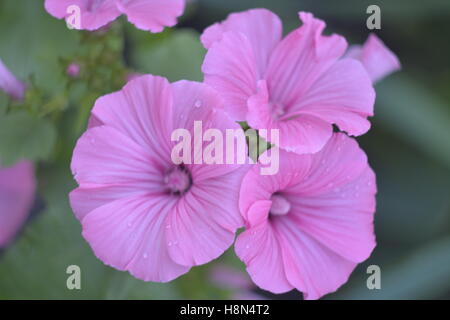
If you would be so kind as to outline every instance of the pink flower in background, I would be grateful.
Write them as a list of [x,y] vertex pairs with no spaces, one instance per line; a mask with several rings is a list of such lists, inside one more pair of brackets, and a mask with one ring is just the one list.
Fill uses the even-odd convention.
[[369,257],[376,244],[373,224],[376,188],[374,174],[368,165],[366,156],[354,140],[343,134],[334,134],[324,148],[318,153],[311,155],[300,155],[281,151],[280,156],[280,172],[275,176],[261,176],[258,171],[258,165],[248,172],[243,181],[240,196],[240,209],[245,221],[246,230],[238,236],[235,247],[237,255],[246,263],[247,270],[255,283],[260,287],[275,293],[287,292],[294,288],[302,291],[306,299],[316,299],[339,288],[346,281],[356,265]]
[[81,68],[79,64],[77,63],[70,63],[67,68],[66,71],[67,75],[68,75],[73,78],[75,78],[79,76]]
[[[339,35],[323,36],[324,22],[315,18],[309,13],[299,12],[303,25],[282,39],[282,27],[278,16],[265,9],[255,9],[244,12],[232,14],[222,23],[217,23],[206,29],[201,38],[204,45],[208,50],[202,69],[205,75],[205,81],[224,95],[226,110],[235,121],[247,121],[250,126],[256,129],[262,128],[269,129],[275,128],[280,130],[280,148],[300,154],[318,152],[332,135],[332,123],[352,135],[362,135],[371,128],[367,117],[372,116],[375,96],[371,81],[362,64],[355,59],[342,58],[347,48],[346,40]],[[380,54],[380,59],[386,58]]]
[[232,300],[266,300],[266,298],[258,294],[251,291],[256,288],[247,275],[246,275],[240,271],[228,266],[224,265],[217,265],[212,268],[210,275],[210,279],[213,284],[222,289],[226,289],[234,291],[231,297]]
[[80,21],[81,29],[92,30],[96,30],[114,20],[120,15],[125,14],[130,22],[134,24],[137,28],[154,32],[161,32],[166,26],[170,27],[175,25],[177,21],[177,17],[181,16],[184,10],[185,0],[45,0],[45,7],[48,12],[55,17],[60,19],[69,17],[71,15],[67,11],[70,6],[75,5],[79,7],[81,12]]
[[345,56],[351,58],[360,60],[374,83],[394,72],[400,70],[401,66],[397,56],[388,48],[384,44],[375,34],[370,34],[363,46],[356,45],[349,48],[349,49]]
[[34,199],[34,195],[36,184],[33,165],[30,162],[22,161],[9,168],[0,168],[0,247],[7,245],[16,234],[26,219],[31,209]]
[[0,58],[0,89],[5,92],[14,99],[18,100],[22,100],[24,97],[26,86],[25,84],[16,78],[4,64]]
[[97,257],[107,264],[121,270],[127,270],[136,277],[148,281],[169,281],[185,273],[193,266],[206,263],[222,254],[233,242],[236,229],[243,225],[238,206],[239,187],[248,166],[228,165],[186,164],[176,165],[172,162],[171,151],[175,142],[170,142],[173,129],[184,128],[192,132],[194,120],[203,121],[203,129],[216,128],[223,131],[240,127],[220,111],[222,101],[216,92],[204,84],[186,81],[169,84],[166,79],[149,75],[137,78],[128,83],[121,91],[101,97],[94,106],[89,128],[79,140],[74,151],[71,168],[79,187],[70,194],[71,205],[83,228],[83,235],[89,243]]

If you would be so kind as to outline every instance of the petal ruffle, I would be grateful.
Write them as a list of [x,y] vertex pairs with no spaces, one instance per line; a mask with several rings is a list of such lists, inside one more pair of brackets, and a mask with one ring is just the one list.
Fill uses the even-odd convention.
[[106,25],[117,18],[121,14],[116,5],[116,0],[45,0],[45,9],[53,16],[60,19],[66,18],[73,13],[68,12],[68,8],[73,5],[79,6],[81,15],[80,18],[80,29],[92,30],[96,30]]
[[292,105],[296,104],[315,82],[319,78],[339,59],[346,50],[347,44],[344,38],[338,35],[324,36],[321,34],[325,27],[325,23],[322,21],[313,17],[311,13],[300,12],[299,15],[304,24],[298,29],[293,31],[282,40],[275,49],[270,59],[268,68],[264,78],[267,80],[270,94],[270,101],[281,105],[287,113]]
[[275,47],[281,39],[282,33],[282,25],[280,20],[277,15],[266,9],[254,9],[243,12],[230,14],[226,20],[220,23],[216,23],[205,30],[201,37],[201,40],[206,49],[210,49],[214,43],[221,40],[226,32],[232,31],[242,33],[249,41],[257,63],[258,76],[262,76],[267,66],[270,55]]
[[129,21],[133,23],[138,28],[144,30],[148,30],[155,33],[161,32],[166,27],[174,26],[177,22],[177,18],[183,14],[185,4],[185,0],[127,0],[129,1],[118,0],[117,5],[121,12],[127,15]]
[[401,69],[401,65],[397,56],[374,34],[370,34],[363,46],[354,46],[350,47],[346,55],[346,57],[357,59],[362,63],[369,75],[373,83],[375,83],[394,72]]
[[353,59],[342,59],[329,68],[309,89],[302,97],[287,113],[290,116],[312,115],[331,124],[335,124],[342,130],[356,136],[366,133],[370,127],[370,123],[366,118],[373,115],[373,108],[375,100],[375,93],[370,80],[361,64]]

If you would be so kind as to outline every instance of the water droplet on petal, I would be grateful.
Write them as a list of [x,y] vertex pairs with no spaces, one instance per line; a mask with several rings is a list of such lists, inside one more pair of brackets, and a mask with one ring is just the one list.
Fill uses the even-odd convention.
[[169,247],[172,246],[172,242],[168,242],[167,244]]
[[147,259],[148,258],[148,254],[146,253],[144,253],[143,256],[144,259]]
[[200,100],[196,100],[194,105],[196,108],[200,108],[202,105],[202,101]]

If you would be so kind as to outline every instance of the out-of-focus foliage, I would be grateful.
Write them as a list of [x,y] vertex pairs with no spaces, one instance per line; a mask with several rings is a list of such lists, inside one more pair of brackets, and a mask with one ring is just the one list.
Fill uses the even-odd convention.
[[[80,225],[71,212],[67,194],[76,186],[70,174],[70,158],[76,140],[85,128],[91,107],[99,96],[120,89],[130,74],[151,72],[176,81],[181,79],[202,80],[201,63],[205,52],[199,41],[200,32],[210,24],[223,19],[231,12],[256,7],[267,7],[282,16],[285,33],[300,25],[296,12],[300,10],[310,11],[327,22],[327,32],[341,33],[352,43],[362,43],[370,32],[366,27],[366,7],[373,2],[364,0],[324,1],[302,0],[202,0],[192,1],[178,27],[156,35],[141,31],[120,19],[106,29],[93,33],[81,32],[67,29],[64,22],[56,20],[45,12],[42,0],[0,0],[0,57],[11,70],[29,86],[24,102],[11,102],[0,92],[0,157],[2,164],[15,162],[18,158],[27,158],[36,162],[39,183],[38,194],[43,209],[32,217],[14,243],[0,253],[0,299],[56,298],[157,299],[166,298],[217,299],[230,297],[237,292],[215,286],[209,279],[210,268],[217,263],[230,265],[245,272],[243,264],[237,259],[232,249],[211,265],[194,268],[186,275],[168,284],[145,283],[106,266],[96,258],[82,237]],[[333,299],[381,299],[450,298],[450,42],[445,40],[450,32],[450,1],[438,0],[423,2],[403,0],[395,1],[377,1],[381,9],[382,29],[376,32],[401,59],[403,70],[377,85],[377,101],[371,131],[357,140],[368,154],[370,163],[376,172],[378,187],[376,221],[377,247],[371,257],[357,268],[346,285],[326,298]],[[73,264],[82,267],[82,290],[68,290],[66,268]],[[368,290],[366,269],[371,263],[381,267],[381,290]],[[79,77],[71,78],[65,72],[70,62],[77,62],[81,68]],[[298,293],[277,296],[258,292],[270,298],[300,298]]]

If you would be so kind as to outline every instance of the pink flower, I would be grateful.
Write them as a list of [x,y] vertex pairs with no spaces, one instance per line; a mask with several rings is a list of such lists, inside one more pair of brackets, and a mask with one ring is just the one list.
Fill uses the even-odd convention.
[[34,194],[36,185],[33,166],[30,162],[22,161],[11,167],[0,169],[0,247],[7,245],[15,235],[26,219],[31,209],[34,199]]
[[374,234],[373,222],[375,207],[375,175],[368,165],[366,156],[353,139],[340,133],[334,135],[320,152],[312,155],[302,155],[281,151],[280,156],[280,172],[275,176],[261,176],[258,172],[258,165],[248,172],[243,181],[240,193],[240,209],[245,221],[246,230],[238,236],[235,247],[236,253],[247,266],[247,270],[255,283],[263,289],[276,293],[287,292],[294,288],[302,291],[307,299],[316,299],[339,288],[345,282],[356,265],[369,257],[376,244]]
[[185,273],[193,266],[206,263],[222,254],[233,242],[236,229],[243,225],[238,206],[239,186],[248,166],[228,165],[173,164],[170,154],[175,143],[170,141],[173,129],[184,128],[192,131],[194,121],[203,121],[203,129],[216,128],[222,131],[240,128],[220,110],[222,102],[217,93],[204,84],[186,81],[169,84],[166,79],[148,75],[132,80],[121,91],[101,97],[94,106],[89,128],[77,142],[72,161],[72,170],[79,187],[70,194],[71,205],[83,228],[83,235],[89,243],[97,257],[107,264],[121,270],[127,270],[136,277],[146,281],[169,281]]
[[210,276],[211,282],[218,287],[234,291],[231,297],[231,300],[267,300],[266,298],[258,294],[251,291],[256,288],[247,275],[243,274],[241,271],[237,270],[225,265],[219,265],[212,268]]
[[254,285],[245,273],[231,267],[224,265],[217,265],[212,268],[210,275],[211,282],[215,285],[222,288],[229,289],[246,290],[250,291]]
[[363,46],[356,45],[349,48],[348,52],[346,53],[346,57],[353,58],[360,60],[374,83],[394,72],[400,70],[401,66],[397,56],[388,48],[384,44],[375,34],[370,34]]
[[78,77],[80,73],[80,69],[81,69],[79,64],[77,63],[70,63],[67,68],[66,71],[67,75],[68,75],[73,78],[74,78]]
[[73,13],[68,9],[75,4],[80,10],[80,29],[94,30],[98,29],[112,21],[122,14],[125,14],[130,22],[134,24],[137,28],[154,32],[161,32],[165,26],[175,26],[177,17],[181,16],[184,10],[185,0],[45,0],[45,7],[48,12],[55,17],[60,19],[70,17]]
[[362,64],[355,59],[342,58],[347,48],[346,40],[338,35],[322,36],[325,23],[304,12],[298,13],[304,24],[282,39],[282,27],[279,18],[270,11],[263,9],[256,9],[245,12],[232,14],[223,22],[215,24],[205,30],[201,38],[204,45],[208,50],[202,69],[205,74],[205,81],[224,95],[226,110],[235,121],[247,121],[252,128],[280,129],[280,148],[301,154],[318,152],[332,136],[332,124],[336,124],[341,130],[355,136],[363,134],[369,130],[370,124],[366,117],[373,115],[375,95],[371,81]]
[[18,100],[22,100],[24,97],[26,85],[15,77],[4,64],[0,58],[0,89],[4,91],[14,99]]

